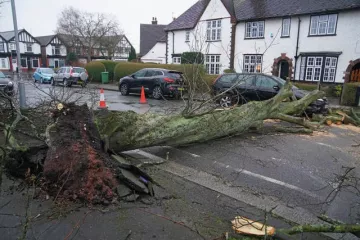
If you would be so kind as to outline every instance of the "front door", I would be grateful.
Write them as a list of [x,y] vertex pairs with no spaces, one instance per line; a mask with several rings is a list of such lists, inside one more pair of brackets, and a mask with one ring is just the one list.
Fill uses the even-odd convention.
[[56,59],[54,61],[54,66],[55,68],[59,68],[59,61],[60,60]]
[[279,64],[279,77],[285,80],[289,77],[289,63],[286,61],[281,61]]

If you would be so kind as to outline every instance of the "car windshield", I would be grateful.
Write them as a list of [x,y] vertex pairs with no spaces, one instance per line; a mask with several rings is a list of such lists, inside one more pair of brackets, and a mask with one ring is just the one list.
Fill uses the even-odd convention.
[[[273,78],[278,82],[280,87],[284,86],[286,82],[285,80],[279,77],[273,76],[271,77]],[[297,87],[293,85],[293,88],[297,89]]]
[[85,70],[82,68],[73,68],[73,72],[76,73],[83,73]]
[[6,78],[6,77],[1,71],[0,74],[0,78]]
[[179,79],[183,76],[179,73],[175,73],[171,72],[167,74],[169,77],[176,79]]
[[43,69],[41,69],[41,73],[49,74],[53,74],[54,73],[53,69],[47,68]]

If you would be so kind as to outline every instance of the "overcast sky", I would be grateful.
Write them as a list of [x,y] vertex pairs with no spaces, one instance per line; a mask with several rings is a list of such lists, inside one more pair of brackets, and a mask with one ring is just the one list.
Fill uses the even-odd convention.
[[[57,18],[62,9],[68,6],[72,6],[79,9],[90,12],[99,12],[113,14],[118,20],[122,29],[137,51],[139,51],[140,35],[140,23],[151,23],[152,17],[158,17],[158,24],[169,24],[172,20],[172,16],[178,16],[188,9],[188,8],[198,0],[15,0],[17,10],[18,24],[19,29],[24,27],[28,32],[34,36],[52,35],[56,28]],[[0,31],[13,30],[13,24],[10,3],[5,3],[0,10]]]

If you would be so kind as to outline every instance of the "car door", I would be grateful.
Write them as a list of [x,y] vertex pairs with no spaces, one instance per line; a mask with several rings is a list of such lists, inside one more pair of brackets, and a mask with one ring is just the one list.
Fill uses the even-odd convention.
[[142,69],[132,75],[132,80],[129,81],[129,88],[131,91],[132,92],[140,92],[141,90],[143,78],[144,78],[147,72],[147,69]]
[[64,75],[66,68],[61,68],[58,73],[57,77],[57,81],[61,81],[62,83]]
[[276,86],[278,86],[278,83],[270,77],[265,75],[256,75],[256,84],[255,84],[257,96],[258,96],[258,100],[265,100],[269,99],[273,97],[278,93],[278,89],[275,89]]
[[246,102],[256,100],[255,93],[255,75],[251,74],[239,74],[237,78],[233,80],[235,82],[232,84],[236,84],[236,90],[240,98],[239,100],[243,103],[248,103]]
[[163,74],[158,73],[161,71],[151,70],[148,69],[145,76],[142,80],[142,84],[140,85],[144,86],[145,90],[145,91],[149,92],[152,91],[153,87],[155,86],[156,80],[157,78],[155,77]]

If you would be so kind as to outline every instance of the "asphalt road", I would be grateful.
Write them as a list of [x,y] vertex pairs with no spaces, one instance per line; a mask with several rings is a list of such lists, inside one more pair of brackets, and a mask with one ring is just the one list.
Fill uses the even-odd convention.
[[[70,88],[59,85],[54,87],[49,84],[44,84],[34,83],[31,81],[25,81],[26,102],[29,107],[33,107],[38,105],[45,101],[48,101],[55,98],[60,99],[68,99],[79,104],[87,103],[89,107],[97,108],[100,100],[100,93],[99,89],[83,88],[79,86],[73,86]],[[184,105],[181,100],[175,100],[171,99],[167,100],[157,100],[149,98],[147,100],[147,104],[139,104],[140,96],[138,95],[123,96],[117,91],[109,91],[105,90],[104,93],[105,99],[109,110],[122,111],[126,111],[130,110],[139,113],[154,112],[162,114],[169,114],[180,111]]]
[[[169,157],[169,165],[164,165],[164,170],[205,187],[222,193],[256,207],[265,209],[269,206],[284,206],[275,214],[296,222],[309,222],[310,216],[314,219],[321,214],[325,214],[334,219],[353,224],[360,222],[360,198],[358,190],[350,187],[355,183],[355,177],[360,178],[360,172],[358,168],[360,161],[360,148],[352,146],[360,143],[360,129],[355,127],[335,126],[330,128],[324,133],[319,133],[311,136],[284,134],[251,134],[178,148],[156,147],[143,150],[142,154],[149,158],[156,156],[165,159]],[[120,92],[110,91],[105,91],[105,97],[110,110],[116,110],[121,111],[132,110],[139,113],[151,112],[163,114],[169,114],[180,111],[183,106],[183,102],[174,100],[159,100],[148,99],[148,104],[139,104],[139,96],[121,96]],[[29,82],[26,86],[27,105],[34,106],[45,98],[49,99],[47,94],[55,92],[69,95],[80,103],[95,104],[95,108],[100,96],[97,89],[82,89],[77,87],[67,88],[56,86],[33,84]],[[343,177],[348,168],[354,168],[345,178]],[[236,196],[233,192],[241,193]]]

